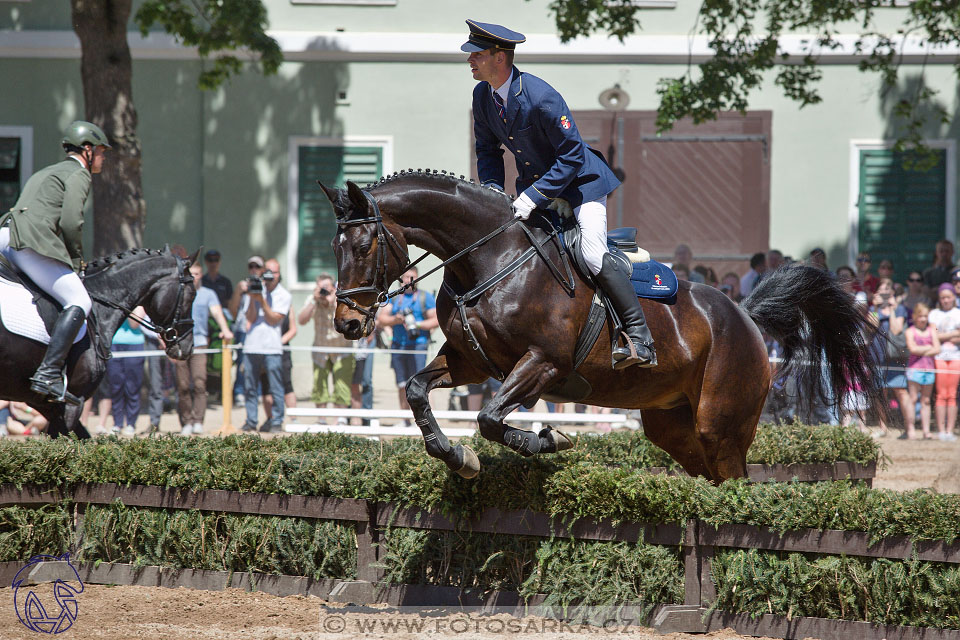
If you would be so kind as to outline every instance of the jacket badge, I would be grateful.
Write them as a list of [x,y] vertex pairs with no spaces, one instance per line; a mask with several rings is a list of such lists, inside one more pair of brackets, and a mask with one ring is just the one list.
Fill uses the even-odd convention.
[[560,125],[563,129],[567,130],[570,129],[571,124],[569,120],[568,121],[567,116],[564,115],[560,117]]

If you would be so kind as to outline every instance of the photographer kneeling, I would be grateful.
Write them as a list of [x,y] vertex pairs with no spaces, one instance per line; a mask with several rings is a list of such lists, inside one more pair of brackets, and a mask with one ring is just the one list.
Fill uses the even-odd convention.
[[263,276],[248,278],[246,302],[240,312],[247,320],[247,330],[243,348],[244,390],[247,418],[242,430],[257,431],[259,384],[261,373],[266,373],[270,394],[273,398],[272,413],[262,431],[275,431],[281,428],[284,415],[284,393],[282,375],[282,321],[291,308],[292,296],[279,282],[280,267],[277,259],[266,260]]

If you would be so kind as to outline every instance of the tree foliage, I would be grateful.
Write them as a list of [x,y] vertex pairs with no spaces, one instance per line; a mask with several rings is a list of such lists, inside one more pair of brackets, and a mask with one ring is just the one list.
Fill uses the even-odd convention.
[[267,75],[276,73],[283,59],[279,44],[265,33],[268,23],[266,9],[261,0],[147,0],[133,17],[145,37],[154,24],[178,38],[185,46],[196,47],[202,59],[212,60],[212,67],[204,70],[197,81],[202,89],[216,88],[231,76],[241,71],[243,62],[236,55],[225,53],[241,49],[249,52],[259,59],[260,69]]
[[[839,34],[856,32],[857,36],[852,53],[863,57],[858,68],[880,74],[884,92],[896,88],[905,39],[917,39],[931,51],[960,43],[960,2],[956,0],[916,0],[895,11],[902,19],[894,32],[879,28],[876,18],[896,5],[895,0],[703,0],[691,33],[705,35],[715,55],[699,65],[697,75],[689,66],[684,76],[661,79],[656,90],[660,98],[657,122],[660,130],[669,129],[676,120],[689,116],[696,123],[716,118],[718,112],[728,110],[746,111],[751,95],[770,73],[785,95],[803,107],[823,101],[816,85],[821,78],[819,53],[840,48]],[[578,36],[605,31],[621,40],[641,30],[638,7],[629,0],[553,0],[550,6],[562,41],[566,42]],[[898,101],[892,111],[901,121],[903,134],[897,145],[899,150],[910,146],[921,147],[924,125],[947,122],[947,113],[935,99],[937,91],[927,86],[921,77],[913,95]],[[787,52],[781,38],[789,34],[810,35],[802,54]]]
[[[84,93],[86,119],[102,127],[113,144],[113,150],[100,177],[94,180],[94,255],[103,255],[141,246],[147,206],[141,188],[141,146],[137,131],[138,121],[132,91],[132,61],[127,37],[133,0],[70,0],[74,29],[81,43],[81,71]],[[213,62],[199,74],[198,85],[204,89],[216,88],[243,69],[243,61],[235,52],[241,51],[266,74],[275,73],[283,59],[278,43],[266,34],[267,12],[261,0],[145,0],[132,18],[144,36],[157,25],[187,46],[196,47],[201,59]]]

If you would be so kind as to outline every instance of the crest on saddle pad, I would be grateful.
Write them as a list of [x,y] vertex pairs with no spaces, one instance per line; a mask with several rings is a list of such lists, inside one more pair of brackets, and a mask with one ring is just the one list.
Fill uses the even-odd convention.
[[[6,329],[12,333],[38,341],[44,344],[49,344],[50,336],[45,322],[38,309],[39,305],[35,303],[33,294],[21,284],[0,277],[0,321]],[[87,335],[87,323],[78,332],[73,344],[76,344]],[[52,312],[51,323],[55,321],[59,310],[52,304],[48,304],[49,308],[44,315]]]
[[635,291],[639,297],[648,298],[667,304],[675,304],[678,287],[678,278],[671,268],[652,259],[646,262],[632,264],[633,269],[631,279]]

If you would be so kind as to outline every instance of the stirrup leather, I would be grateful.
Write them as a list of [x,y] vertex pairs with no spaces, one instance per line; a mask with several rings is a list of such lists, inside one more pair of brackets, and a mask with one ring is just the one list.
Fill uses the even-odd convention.
[[[620,331],[618,341],[612,352],[612,368],[616,370],[623,369],[634,365],[644,368],[651,368],[657,366],[657,359],[655,350],[649,345],[643,345],[648,351],[650,355],[649,359],[645,359],[639,355],[635,342],[624,331]],[[619,337],[625,342],[626,346],[621,346]]]

